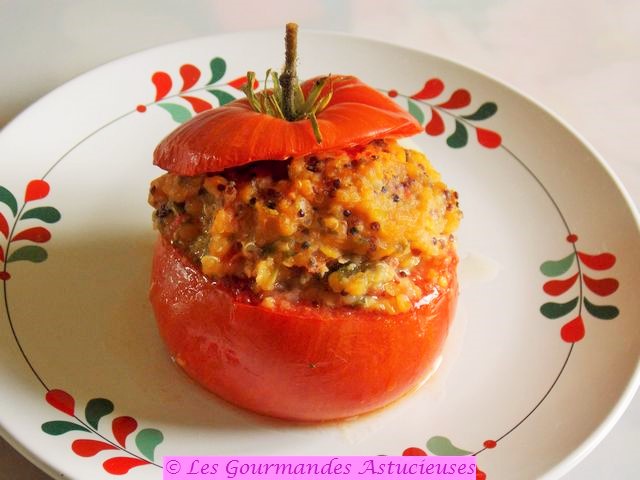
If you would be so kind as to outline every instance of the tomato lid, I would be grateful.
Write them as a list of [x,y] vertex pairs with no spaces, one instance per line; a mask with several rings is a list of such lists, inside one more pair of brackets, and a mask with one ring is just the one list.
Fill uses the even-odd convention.
[[[421,131],[421,126],[412,115],[386,96],[353,76],[332,76],[325,86],[322,95],[331,92],[331,97],[325,108],[317,114],[317,124],[323,140],[318,142],[310,121],[306,119],[291,121],[255,111],[246,97],[200,114],[176,129],[160,142],[154,152],[154,164],[168,171],[181,175],[195,175],[212,172],[216,172],[262,160],[282,160],[329,150],[342,149],[367,143],[378,138],[395,138],[413,135]],[[314,78],[300,84],[305,97],[320,79]]]

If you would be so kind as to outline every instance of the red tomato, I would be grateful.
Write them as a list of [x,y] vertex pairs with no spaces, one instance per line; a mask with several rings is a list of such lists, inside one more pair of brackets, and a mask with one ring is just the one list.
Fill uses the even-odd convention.
[[430,265],[448,278],[449,287],[445,288],[416,279],[428,295],[424,303],[404,314],[387,315],[346,308],[298,306],[291,309],[269,309],[248,303],[243,295],[232,292],[213,283],[162,238],[157,244],[154,254],[150,297],[162,336],[171,354],[188,375],[224,399],[236,405],[264,414],[288,419],[318,421],[355,416],[381,407],[395,400],[418,385],[436,364],[454,312],[457,295],[456,267],[457,259],[453,253],[448,264]]
[[[172,132],[159,144],[154,153],[154,163],[164,169],[180,175],[194,175],[218,171],[260,160],[280,160],[327,150],[340,149],[367,143],[376,138],[394,138],[414,135],[422,130],[415,118],[389,98],[352,76],[335,76],[330,85],[325,86],[322,96],[331,88],[333,92],[330,102],[317,116],[319,128],[323,139],[321,144],[317,143],[309,120],[289,121],[253,111],[246,97],[198,115]],[[301,84],[306,96],[317,79],[310,79]]]

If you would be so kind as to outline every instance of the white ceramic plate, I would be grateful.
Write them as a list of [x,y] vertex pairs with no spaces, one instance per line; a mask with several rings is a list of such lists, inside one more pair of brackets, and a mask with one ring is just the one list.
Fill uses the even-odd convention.
[[45,471],[74,479],[104,479],[119,470],[129,479],[161,479],[161,455],[296,454],[389,455],[474,453],[488,479],[555,478],[568,470],[599,442],[620,416],[638,385],[640,344],[638,295],[640,248],[638,218],[621,187],[594,152],[554,116],[506,86],[469,69],[423,53],[344,36],[302,33],[300,40],[301,77],[330,72],[354,74],[398,100],[421,120],[427,131],[414,139],[460,194],[465,217],[459,233],[462,290],[459,310],[439,371],[422,389],[380,412],[346,422],[316,426],[298,426],[253,415],[227,405],[191,382],[170,361],[158,336],[147,297],[152,242],[155,238],[146,201],[148,182],[161,172],[151,164],[152,149],[163,136],[196,111],[240,95],[233,81],[250,69],[260,72],[282,64],[282,36],[280,32],[240,34],[199,39],[150,50],[101,67],[61,87],[20,115],[0,134],[0,245],[2,249],[2,316],[0,320],[0,424],[7,439]]

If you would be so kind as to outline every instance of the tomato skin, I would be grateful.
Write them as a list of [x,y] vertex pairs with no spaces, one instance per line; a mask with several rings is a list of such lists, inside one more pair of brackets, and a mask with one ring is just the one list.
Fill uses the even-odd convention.
[[355,416],[384,406],[415,387],[434,366],[440,354],[454,312],[457,297],[456,258],[440,270],[449,278],[450,286],[444,289],[433,286],[431,301],[404,314],[388,315],[344,308],[334,309],[297,306],[290,310],[272,310],[241,301],[232,293],[214,284],[165,240],[159,239],[154,252],[150,296],[160,333],[172,355],[187,374],[208,389],[231,403],[262,414],[293,420],[320,421]]
[[[323,139],[322,143],[317,143],[309,120],[289,121],[256,112],[252,109],[247,99],[239,99],[223,106],[201,113],[169,134],[158,146],[154,153],[154,164],[173,173],[189,176],[218,171],[261,160],[281,160],[328,150],[339,149],[365,144],[376,138],[395,138],[413,135],[421,132],[421,127],[412,115],[381,93],[352,76],[335,76],[332,81],[332,97],[326,108],[317,115],[318,123]],[[300,86],[306,95],[317,79],[309,79]],[[329,91],[330,86],[326,86],[323,94]]]

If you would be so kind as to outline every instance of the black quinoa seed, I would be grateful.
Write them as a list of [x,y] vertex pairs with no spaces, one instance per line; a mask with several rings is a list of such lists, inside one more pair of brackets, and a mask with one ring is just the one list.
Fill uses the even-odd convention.
[[337,262],[329,262],[326,264],[328,271],[328,273],[332,273],[337,271],[341,268],[341,264],[340,264]]
[[251,205],[255,205],[257,201],[258,200],[254,197],[251,197],[249,201],[250,206]]
[[303,241],[301,245],[301,248],[306,250],[307,249],[310,247],[310,242],[306,241]]
[[162,204],[156,211],[156,216],[159,218],[164,218],[168,216],[171,212],[171,211],[167,206],[166,204]]
[[386,193],[387,191],[387,190],[386,186],[382,186],[381,191],[382,193]]
[[319,161],[317,157],[310,157],[306,162],[306,169],[311,172],[315,173],[318,172],[319,168],[318,167]]
[[340,188],[341,184],[341,183],[340,179],[334,179],[332,182],[332,186],[336,189]]
[[273,200],[268,200],[266,203],[267,208],[272,209],[276,209],[276,202]]
[[343,211],[343,215],[344,217],[348,217],[351,216],[352,212],[350,211],[352,210],[346,209],[344,210]]
[[398,194],[393,194],[392,198],[393,202],[399,202],[400,198]]
[[354,226],[353,226],[348,229],[349,234],[354,235],[358,233],[358,228]]
[[370,223],[370,229],[374,231],[379,231],[380,229],[380,223],[378,222],[374,222]]
[[302,218],[306,215],[305,214],[304,210],[300,209],[297,213],[298,217]]

